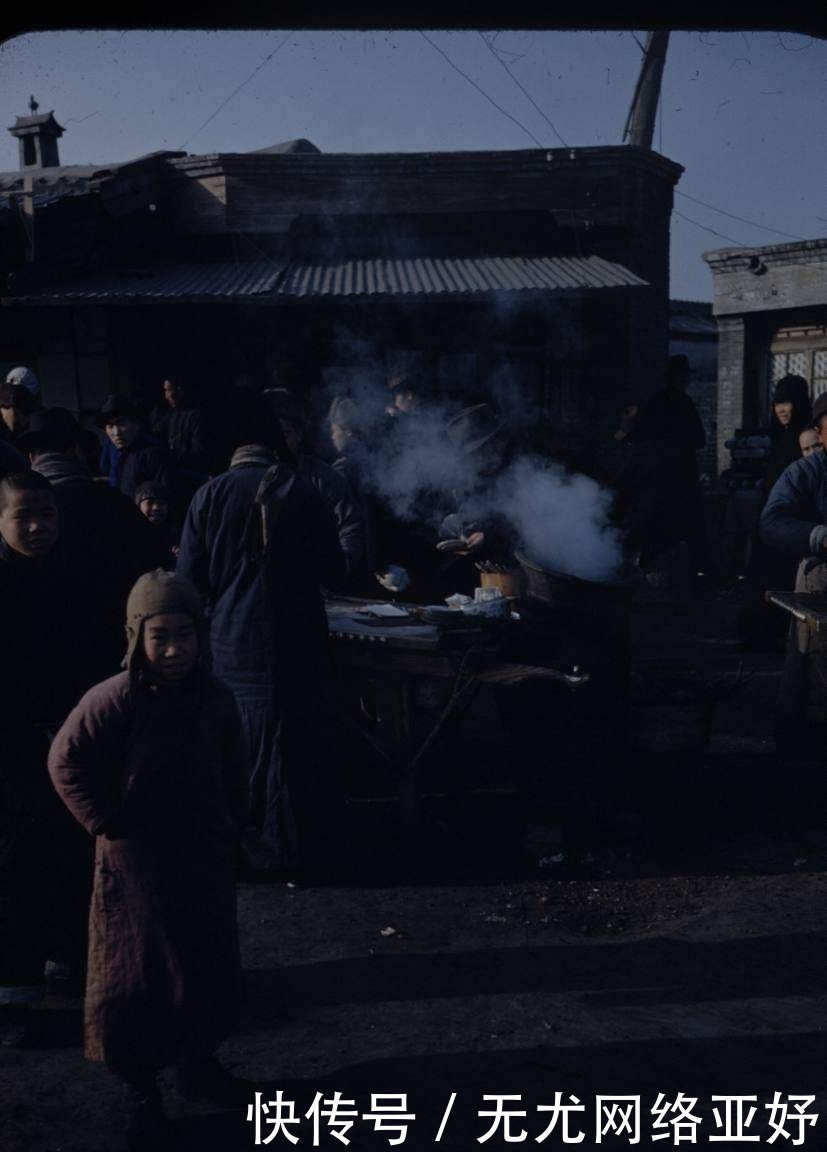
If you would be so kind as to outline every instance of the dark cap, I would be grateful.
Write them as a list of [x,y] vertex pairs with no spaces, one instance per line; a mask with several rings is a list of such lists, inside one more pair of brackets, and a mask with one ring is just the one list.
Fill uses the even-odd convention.
[[96,421],[99,427],[112,423],[119,418],[127,418],[142,422],[143,418],[143,413],[137,402],[128,397],[112,394],[106,398],[98,414]]
[[145,500],[162,500],[169,501],[169,492],[166,486],[161,482],[149,480],[139,485],[134,494],[134,502],[138,505]]
[[450,442],[465,454],[475,452],[496,436],[505,430],[505,425],[499,418],[492,407],[485,402],[464,409],[451,419],[445,427],[445,432]]
[[15,445],[26,453],[40,450],[58,452],[68,451],[77,443],[80,431],[80,426],[72,414],[66,408],[56,407],[47,409],[38,409],[30,415],[28,427],[24,433],[16,438]]
[[301,400],[292,392],[285,388],[278,387],[264,390],[261,394],[263,400],[268,407],[273,416],[280,420],[287,420],[293,423],[301,424],[305,422],[305,414]]

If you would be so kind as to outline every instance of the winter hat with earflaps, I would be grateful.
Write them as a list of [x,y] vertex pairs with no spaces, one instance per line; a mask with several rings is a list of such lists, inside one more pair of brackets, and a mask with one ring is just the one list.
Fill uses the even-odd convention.
[[209,655],[207,623],[201,596],[193,584],[184,577],[162,569],[158,569],[140,576],[128,596],[126,610],[126,629],[128,644],[124,665],[131,673],[137,671],[140,663],[141,643],[145,621],[154,616],[165,614],[179,614],[191,616],[195,622],[198,633],[199,647],[199,664],[206,667]]

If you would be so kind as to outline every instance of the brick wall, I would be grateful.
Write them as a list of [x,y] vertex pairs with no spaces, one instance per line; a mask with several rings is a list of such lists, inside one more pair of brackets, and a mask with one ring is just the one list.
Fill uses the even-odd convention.
[[744,404],[744,376],[745,326],[743,316],[719,317],[717,425],[717,446],[718,472],[723,471],[729,464],[729,452],[724,446],[725,442],[743,422]]

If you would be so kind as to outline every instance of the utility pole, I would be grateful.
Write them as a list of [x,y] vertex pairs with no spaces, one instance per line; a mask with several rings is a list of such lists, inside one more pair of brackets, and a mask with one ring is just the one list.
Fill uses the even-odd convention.
[[661,88],[661,83],[670,31],[661,31],[647,32],[642,64],[624,131],[623,142],[647,149],[651,149]]

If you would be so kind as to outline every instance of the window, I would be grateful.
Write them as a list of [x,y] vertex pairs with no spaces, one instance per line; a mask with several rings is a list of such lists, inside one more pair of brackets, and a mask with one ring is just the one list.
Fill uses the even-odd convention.
[[827,325],[783,329],[778,332],[772,342],[768,360],[767,380],[768,384],[767,406],[771,405],[772,393],[775,385],[784,375],[798,375],[807,380],[810,387],[810,394],[813,399],[827,389]]

